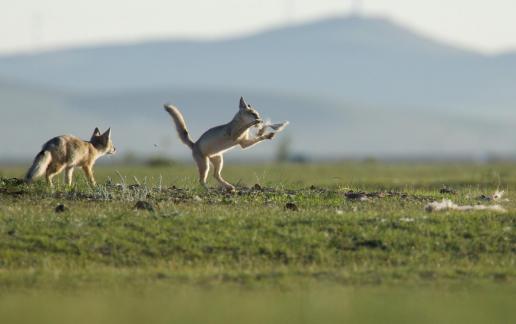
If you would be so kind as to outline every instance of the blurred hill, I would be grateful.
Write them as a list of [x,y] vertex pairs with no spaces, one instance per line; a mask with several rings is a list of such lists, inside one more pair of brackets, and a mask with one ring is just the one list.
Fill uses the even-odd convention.
[[[197,136],[209,126],[228,121],[236,110],[238,97],[242,94],[266,116],[276,121],[289,120],[293,123],[285,135],[292,137],[295,152],[322,157],[370,156],[482,156],[486,154],[511,154],[516,147],[511,138],[516,125],[516,53],[488,56],[451,46],[415,33],[387,19],[351,16],[329,19],[305,24],[279,28],[242,38],[216,41],[155,41],[142,43],[81,48],[0,58],[0,89],[1,121],[0,157],[30,156],[48,137],[69,132],[86,138],[95,126],[113,126],[120,150],[144,154],[169,154],[185,156],[187,152],[176,140],[167,116],[160,110],[163,102],[172,102],[182,108],[193,134]],[[269,143],[238,156],[271,156],[276,144]],[[16,133],[13,138],[3,135]]]

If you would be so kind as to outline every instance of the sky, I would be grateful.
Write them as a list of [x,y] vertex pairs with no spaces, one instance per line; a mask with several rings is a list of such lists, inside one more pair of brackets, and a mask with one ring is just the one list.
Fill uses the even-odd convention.
[[148,39],[175,38],[222,38],[251,33],[276,26],[313,20],[331,16],[348,14],[352,11],[365,15],[388,17],[423,34],[460,46],[488,53],[496,53],[516,50],[516,0],[510,0],[86,0],[0,0],[0,54],[5,54],[104,43],[142,41]]

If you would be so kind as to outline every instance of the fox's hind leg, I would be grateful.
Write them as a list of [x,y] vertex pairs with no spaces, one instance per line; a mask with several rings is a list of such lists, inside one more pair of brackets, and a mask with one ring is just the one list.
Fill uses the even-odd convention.
[[53,178],[57,175],[62,172],[65,167],[64,166],[60,166],[56,164],[51,163],[48,167],[46,171],[46,180],[49,186],[52,188],[54,187],[53,180]]
[[214,176],[215,178],[226,190],[233,191],[235,190],[235,187],[226,181],[226,179],[225,181],[221,175],[224,163],[222,155],[218,155],[210,158],[210,160],[212,163],[214,167]]
[[206,189],[208,189],[207,184],[207,180],[210,166],[209,163],[209,159],[201,154],[194,151],[193,155],[194,159],[196,162],[198,167],[199,173],[199,181],[202,187]]

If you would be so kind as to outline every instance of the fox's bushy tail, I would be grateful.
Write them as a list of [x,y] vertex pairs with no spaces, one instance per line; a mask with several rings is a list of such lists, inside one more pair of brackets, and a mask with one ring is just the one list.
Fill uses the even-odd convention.
[[183,116],[179,110],[175,107],[169,104],[165,105],[165,110],[169,113],[172,118],[174,122],[179,136],[182,142],[186,145],[192,149],[194,145],[194,143],[191,139]]
[[37,178],[42,176],[46,171],[52,159],[51,154],[49,151],[41,151],[36,157],[31,167],[28,171],[25,177],[26,182],[30,183]]

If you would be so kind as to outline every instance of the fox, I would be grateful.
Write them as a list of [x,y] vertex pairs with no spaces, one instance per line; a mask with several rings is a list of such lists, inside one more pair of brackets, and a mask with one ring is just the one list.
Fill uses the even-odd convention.
[[253,139],[250,132],[253,127],[258,127],[264,123],[257,110],[247,103],[241,96],[238,111],[229,123],[212,128],[207,131],[195,142],[191,139],[184,117],[178,108],[170,104],[164,104],[165,109],[171,117],[175,125],[178,134],[181,141],[191,149],[194,161],[197,165],[199,174],[199,183],[203,188],[208,189],[207,184],[207,180],[211,162],[214,168],[214,177],[223,188],[231,192],[235,192],[235,187],[224,179],[221,174],[224,164],[224,160],[223,156],[225,152],[239,146],[243,149],[248,149],[265,140],[271,140],[275,137],[276,133],[272,132],[266,132],[266,127],[261,127],[256,135]]
[[86,141],[71,135],[65,135],[56,137],[50,140],[43,145],[41,152],[37,154],[32,165],[26,174],[25,181],[29,184],[41,176],[45,175],[47,183],[50,187],[54,187],[53,178],[65,170],[65,182],[68,186],[72,186],[73,174],[74,170],[77,166],[82,168],[91,186],[96,186],[96,183],[93,172],[93,167],[97,159],[105,155],[112,155],[116,153],[116,149],[111,138],[111,128],[102,134],[96,127],[89,141]]

